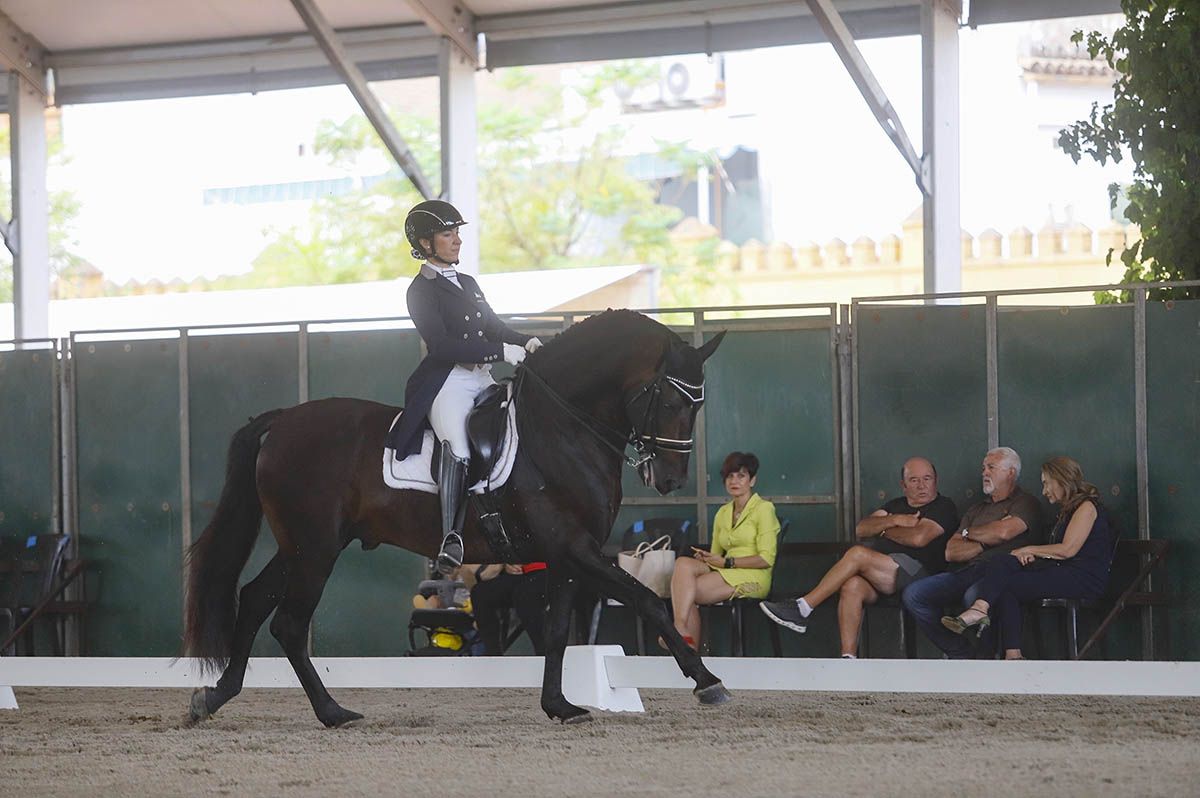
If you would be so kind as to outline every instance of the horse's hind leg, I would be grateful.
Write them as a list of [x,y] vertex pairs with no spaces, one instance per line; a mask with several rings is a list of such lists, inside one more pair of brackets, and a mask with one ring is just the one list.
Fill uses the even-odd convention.
[[609,595],[630,607],[656,630],[667,644],[670,652],[685,675],[695,681],[694,693],[702,704],[720,704],[729,700],[730,696],[719,679],[706,668],[697,652],[684,643],[671,618],[662,599],[610,560],[603,557],[596,547],[576,552],[572,559],[579,571],[599,593]]
[[564,563],[549,566],[547,585],[549,608],[546,620],[546,650],[541,705],[548,716],[566,723],[573,723],[591,720],[591,715],[587,710],[567,702],[561,688],[563,658],[568,639],[571,616],[578,589],[578,581]]
[[234,633],[229,662],[214,688],[204,687],[194,692],[191,703],[190,714],[193,721],[203,720],[215,713],[223,705],[240,693],[251,649],[258,630],[278,604],[284,587],[286,571],[285,562],[277,552],[264,569],[250,582],[241,589]]
[[361,714],[343,708],[328,694],[307,653],[307,636],[312,617],[338,553],[324,554],[306,551],[303,556],[297,556],[289,562],[284,596],[270,626],[271,633],[280,643],[307,695],[319,720],[327,727],[337,727],[362,718]]

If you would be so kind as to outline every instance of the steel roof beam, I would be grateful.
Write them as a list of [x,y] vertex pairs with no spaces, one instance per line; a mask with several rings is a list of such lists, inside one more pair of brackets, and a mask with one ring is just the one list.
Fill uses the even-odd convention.
[[[312,36],[306,33],[153,46],[110,48],[47,54],[47,65],[55,71],[55,102],[61,105],[80,103],[277,90],[343,83]],[[343,48],[369,81],[436,76],[439,40],[420,24],[339,31]]]
[[402,170],[424,198],[429,199],[436,195],[418,163],[355,63],[350,59],[335,32],[312,0],[290,0],[334,68],[341,76],[367,117]]
[[0,10],[0,61],[5,70],[19,73],[30,86],[44,96],[48,93],[46,77],[45,48],[38,40],[18,26]]
[[870,69],[855,42],[852,34],[831,0],[806,0],[810,8],[878,122],[913,171],[918,186],[924,195],[928,196],[930,192],[929,178],[905,130],[897,113]]
[[453,44],[460,57],[465,58],[472,68],[479,68],[479,62],[474,15],[461,0],[407,0],[408,4],[434,33],[446,38]]

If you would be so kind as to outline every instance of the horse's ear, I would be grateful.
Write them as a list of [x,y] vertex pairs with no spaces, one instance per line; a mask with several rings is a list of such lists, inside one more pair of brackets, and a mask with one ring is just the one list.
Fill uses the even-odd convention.
[[702,362],[707,360],[717,349],[725,335],[727,331],[723,330],[703,345],[697,350]]

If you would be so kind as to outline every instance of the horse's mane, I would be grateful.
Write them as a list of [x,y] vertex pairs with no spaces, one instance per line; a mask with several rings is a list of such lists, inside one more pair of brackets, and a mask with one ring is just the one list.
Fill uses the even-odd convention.
[[660,323],[642,314],[626,309],[610,309],[578,322],[546,342],[544,346],[527,358],[526,365],[548,379],[553,379],[561,368],[579,368],[581,363],[596,363],[619,347],[621,342],[637,336],[661,340],[664,351],[673,341],[681,341],[678,335]]

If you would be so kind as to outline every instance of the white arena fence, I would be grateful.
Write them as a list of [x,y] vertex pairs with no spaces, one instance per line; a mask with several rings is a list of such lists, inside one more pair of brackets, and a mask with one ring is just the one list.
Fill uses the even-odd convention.
[[[780,690],[816,692],[951,693],[1039,695],[1200,696],[1200,662],[1090,661],[983,661],[705,657],[705,664],[732,690]],[[539,688],[542,681],[542,657],[480,657],[434,658],[404,657],[400,658],[313,658],[314,666],[328,688]],[[13,687],[134,688],[192,688],[214,683],[214,676],[201,676],[196,660],[158,658],[0,657],[0,708],[18,708]],[[572,703],[608,711],[643,711],[639,689],[691,689],[695,684],[681,674],[673,659],[666,657],[626,657],[620,646],[568,646],[564,663],[563,692]],[[301,686],[286,658],[251,658],[245,681],[246,688],[293,688]]]

